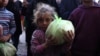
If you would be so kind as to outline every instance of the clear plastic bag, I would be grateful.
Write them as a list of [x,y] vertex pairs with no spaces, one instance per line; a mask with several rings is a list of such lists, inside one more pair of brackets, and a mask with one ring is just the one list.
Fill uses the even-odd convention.
[[0,43],[0,56],[14,56],[16,52],[16,49],[12,44],[8,43]]
[[64,43],[64,37],[63,39],[64,35],[64,32],[66,32],[70,30],[72,30],[73,34],[74,32],[74,27],[72,23],[70,22],[72,21],[67,20],[63,20],[56,15],[55,14],[55,18],[54,21],[51,22],[48,27],[45,34],[46,34],[46,37],[53,36],[55,39],[56,37],[57,44],[61,44]]

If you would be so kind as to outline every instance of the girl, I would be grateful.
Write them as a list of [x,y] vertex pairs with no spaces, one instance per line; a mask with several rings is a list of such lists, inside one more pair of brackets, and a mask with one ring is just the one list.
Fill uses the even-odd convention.
[[[53,40],[51,35],[48,39],[45,37],[45,32],[47,28],[50,23],[51,22],[52,22],[54,18],[54,14],[56,14],[56,12],[55,12],[53,7],[52,7],[47,4],[40,3],[40,5],[39,3],[35,11],[34,16],[35,17],[34,22],[36,23],[38,28],[33,32],[31,43],[31,48],[33,56],[66,56],[70,54],[68,54],[69,50],[70,49],[68,49],[70,45],[69,44],[70,42],[71,44],[72,38],[71,38],[73,35],[74,34],[70,31],[68,32],[70,39],[69,43],[68,42],[60,45],[56,45],[55,46],[56,42],[54,38]],[[66,37],[66,34],[65,35]]]

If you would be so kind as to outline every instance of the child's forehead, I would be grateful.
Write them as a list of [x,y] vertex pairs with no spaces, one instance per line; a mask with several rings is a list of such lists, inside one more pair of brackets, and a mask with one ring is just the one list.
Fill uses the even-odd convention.
[[0,2],[5,2],[7,0],[0,0]]
[[3,2],[3,0],[0,0],[0,2]]
[[53,17],[51,13],[47,12],[43,13],[39,13],[38,16],[39,17],[45,18],[49,18]]

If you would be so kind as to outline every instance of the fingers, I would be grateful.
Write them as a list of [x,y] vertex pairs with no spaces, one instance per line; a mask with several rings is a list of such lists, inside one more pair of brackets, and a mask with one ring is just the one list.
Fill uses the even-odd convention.
[[57,41],[55,37],[53,37],[51,36],[47,38],[47,41],[48,45],[53,45],[57,44]]
[[67,33],[69,38],[73,38],[72,39],[74,38],[74,34],[72,30],[69,30],[71,31],[67,31],[69,32]]
[[50,43],[49,42],[51,41],[52,37],[52,36],[50,36],[46,38],[46,42]]
[[57,43],[57,39],[53,37],[51,40],[52,44],[52,45],[56,45]]
[[74,32],[71,30],[70,30],[66,32],[64,30],[64,35],[65,37],[64,36],[65,41],[70,42],[74,39]]
[[0,38],[0,42],[6,42],[6,39],[4,38]]
[[51,39],[52,37],[52,35],[51,35],[46,39]]

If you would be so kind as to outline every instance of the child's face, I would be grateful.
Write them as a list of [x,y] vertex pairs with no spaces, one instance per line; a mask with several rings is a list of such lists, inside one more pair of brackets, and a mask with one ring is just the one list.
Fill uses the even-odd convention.
[[3,5],[3,0],[0,0],[0,9]]
[[0,0],[0,8],[1,8],[7,5],[8,4],[8,0]]
[[50,14],[46,13],[44,14],[40,17],[39,15],[39,18],[37,20],[37,24],[39,27],[41,29],[45,31],[50,23],[53,19],[53,18]]

